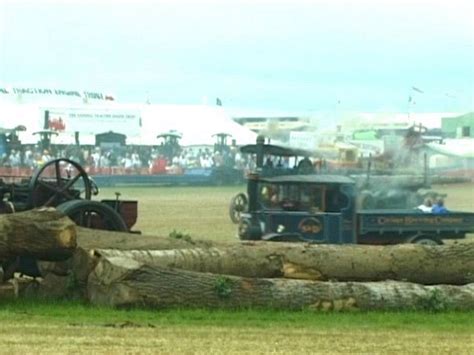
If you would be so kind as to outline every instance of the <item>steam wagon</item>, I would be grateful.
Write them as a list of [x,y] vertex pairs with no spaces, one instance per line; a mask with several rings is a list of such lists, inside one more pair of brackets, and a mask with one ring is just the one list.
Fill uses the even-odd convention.
[[474,213],[452,211],[445,214],[424,213],[415,209],[390,209],[358,210],[356,184],[351,178],[338,175],[295,175],[267,177],[254,174],[249,176],[247,190],[248,198],[248,210],[241,213],[237,235],[243,240],[259,240],[343,244],[353,243],[364,244],[383,244],[414,243],[436,245],[442,244],[444,239],[455,239],[464,238],[466,234],[474,232]]
[[[321,157],[313,166],[308,158],[319,153],[305,150],[278,146],[264,143],[263,137],[259,136],[256,144],[241,147],[241,152],[247,154],[254,154],[256,161],[256,170],[260,177],[272,177],[288,175],[294,176],[299,175],[329,174],[341,176],[349,176],[354,179],[357,191],[356,201],[358,210],[385,209],[408,209],[418,205],[426,198],[436,199],[447,196],[430,189],[428,171],[428,166],[426,158],[422,175],[405,175],[399,174],[395,171],[373,174],[371,170],[371,161],[368,162],[367,170],[362,169],[354,170],[350,174],[345,170],[329,170],[325,161]],[[241,214],[248,210],[249,196],[244,193],[239,193],[232,198],[229,208],[229,215],[232,223],[239,223]],[[299,164],[292,167],[270,166],[263,161],[265,157],[271,157],[276,161],[281,161],[285,158],[292,158],[294,162]]]

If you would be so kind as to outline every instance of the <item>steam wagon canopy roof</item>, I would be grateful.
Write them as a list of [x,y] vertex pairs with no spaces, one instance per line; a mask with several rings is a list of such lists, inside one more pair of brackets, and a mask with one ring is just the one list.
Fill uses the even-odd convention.
[[259,181],[278,184],[287,184],[296,183],[309,184],[316,183],[339,184],[355,184],[355,181],[352,179],[344,176],[336,175],[283,175],[285,176],[280,176],[264,178],[260,178]]
[[[263,154],[268,155],[279,156],[284,157],[305,156],[303,157],[315,156],[314,152],[302,149],[286,147],[268,144],[263,144]],[[241,147],[240,150],[242,153],[249,154],[257,154],[258,150],[258,145],[254,144],[250,144]]]

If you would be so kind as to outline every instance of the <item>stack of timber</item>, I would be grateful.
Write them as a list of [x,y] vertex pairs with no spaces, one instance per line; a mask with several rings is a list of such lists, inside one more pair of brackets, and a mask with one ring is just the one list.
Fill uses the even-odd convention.
[[[428,246],[409,244],[392,246],[324,245],[265,242],[221,243],[194,242],[149,236],[94,230],[76,227],[64,216],[53,210],[37,210],[19,214],[0,216],[0,254],[3,259],[20,256],[35,256],[42,277],[35,281],[36,288],[21,286],[19,282],[10,281],[12,292],[0,289],[0,295],[32,295],[59,298],[83,298],[93,304],[120,307],[138,306],[158,309],[174,307],[221,308],[227,309],[250,308],[337,310],[395,310],[425,308],[434,306],[443,309],[474,310],[474,240],[441,246]],[[14,221],[22,221],[18,227]]]

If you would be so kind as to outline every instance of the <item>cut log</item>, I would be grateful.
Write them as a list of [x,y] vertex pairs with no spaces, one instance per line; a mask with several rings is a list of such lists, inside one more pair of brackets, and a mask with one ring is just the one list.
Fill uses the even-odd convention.
[[4,260],[12,257],[23,256],[30,256],[38,259],[47,260],[60,260],[69,257],[72,253],[76,246],[76,226],[68,217],[52,208],[44,208],[11,214],[0,215],[0,259]]
[[38,262],[38,268],[44,280],[40,283],[39,287],[38,296],[57,298],[68,296],[75,299],[86,299],[87,280],[90,274],[98,262],[98,258],[94,256],[89,252],[81,248],[76,248],[71,258],[60,262],[48,262],[42,261]]
[[170,267],[201,272],[249,277],[271,278],[276,277],[325,281],[374,281],[393,280],[406,281],[424,284],[465,284],[474,282],[474,243],[464,243],[439,246],[430,246],[410,244],[391,246],[331,245],[317,245],[261,242],[248,242],[225,247],[200,248],[160,251],[142,251],[94,250],[95,255],[107,257],[127,257],[153,266]]
[[88,276],[98,262],[98,258],[91,253],[81,248],[76,248],[70,258],[64,261],[57,262],[39,261],[38,263],[38,268],[42,277],[45,277],[50,274],[53,274],[57,276],[67,276],[74,273],[76,279],[86,282]]
[[77,288],[85,293],[88,276],[97,263],[97,258],[89,250],[93,248],[113,248],[118,250],[135,249],[171,249],[188,248],[196,246],[207,246],[212,244],[206,241],[200,241],[192,242],[166,237],[150,236],[121,232],[90,229],[82,227],[76,226],[78,248],[76,248],[69,259],[62,261],[39,261],[37,266],[42,277],[46,277],[51,273],[57,276],[72,276],[74,280],[77,284]]
[[188,248],[196,246],[207,246],[212,244],[206,241],[200,241],[192,242],[165,237],[151,236],[145,236],[138,234],[101,230],[97,230],[80,227],[76,227],[78,247],[74,251],[72,257],[64,261],[50,262],[52,261],[38,261],[38,266],[41,276],[46,277],[51,273],[57,276],[65,276],[72,275],[76,283],[77,281],[77,287],[85,292],[88,276],[95,266],[98,260],[97,256],[93,252],[89,252],[89,248],[100,247],[117,248],[113,250],[125,250],[129,248],[138,249],[171,249]]
[[92,269],[90,263],[93,263],[94,253],[89,254],[89,250],[96,248],[112,248],[115,250],[147,250],[147,249],[160,250],[190,248],[199,246],[206,247],[212,246],[212,242],[202,241],[186,241],[167,237],[149,236],[124,232],[90,229],[82,227],[76,226],[78,248],[74,252],[73,257],[65,261],[54,262],[42,261],[38,261],[38,267],[43,278],[49,273],[53,273],[58,276],[66,276],[73,270],[80,273],[79,278],[85,280]]
[[265,308],[291,310],[313,309],[318,310],[370,310],[441,309],[474,310],[474,284],[460,286],[446,285],[426,286],[405,282],[394,281],[378,282],[322,282],[302,280],[247,278],[219,275],[167,268],[149,266],[131,259],[117,258],[102,258],[90,276],[88,283],[88,298],[92,304],[119,307],[180,308],[184,307],[203,308]]
[[122,232],[99,230],[77,227],[77,242],[80,247],[87,250],[98,248],[104,248],[124,250],[133,249],[139,250],[154,249],[156,250],[188,248],[195,246],[210,246],[211,242],[204,242],[200,241],[196,242],[189,242],[184,240],[165,237],[151,236]]

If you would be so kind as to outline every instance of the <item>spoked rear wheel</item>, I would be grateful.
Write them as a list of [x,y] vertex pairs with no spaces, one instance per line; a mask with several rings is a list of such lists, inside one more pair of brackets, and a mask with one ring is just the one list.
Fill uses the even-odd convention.
[[44,164],[31,178],[29,187],[30,191],[29,204],[31,208],[43,206],[56,206],[64,202],[73,200],[82,199],[90,200],[92,189],[90,180],[87,174],[80,164],[72,160],[60,158],[50,161]]

